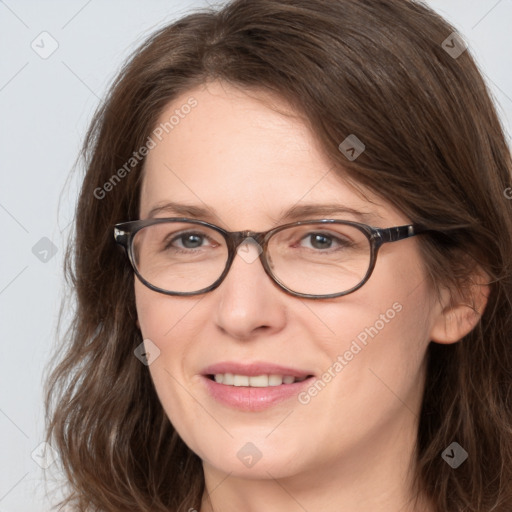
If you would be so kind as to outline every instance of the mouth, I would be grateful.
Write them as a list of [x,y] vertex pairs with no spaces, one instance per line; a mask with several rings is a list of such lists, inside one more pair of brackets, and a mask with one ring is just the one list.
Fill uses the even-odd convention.
[[207,393],[212,398],[217,402],[230,408],[248,412],[258,412],[282,403],[295,397],[304,389],[312,383],[315,378],[314,374],[303,371],[270,364],[253,364],[247,365],[231,363],[222,363],[207,368],[201,376]]
[[302,382],[307,379],[313,377],[313,375],[309,375],[301,377],[296,377],[292,375],[272,374],[264,374],[255,376],[227,373],[218,373],[216,374],[210,374],[206,375],[207,378],[219,384],[238,387],[251,387],[262,388],[286,385]]

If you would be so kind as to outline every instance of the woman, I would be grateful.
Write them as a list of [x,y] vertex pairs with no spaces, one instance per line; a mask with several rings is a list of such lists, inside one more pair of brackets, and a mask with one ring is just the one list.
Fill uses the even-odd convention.
[[94,119],[84,145],[86,171],[77,209],[76,236],[68,251],[67,270],[77,294],[77,310],[64,342],[66,352],[47,383],[48,441],[59,450],[70,486],[65,502],[78,510],[210,511],[414,511],[418,512],[509,511],[512,506],[512,277],[512,204],[504,193],[512,182],[510,152],[489,93],[474,62],[452,27],[426,6],[410,1],[236,0],[219,9],[192,14],[154,34],[129,60]]

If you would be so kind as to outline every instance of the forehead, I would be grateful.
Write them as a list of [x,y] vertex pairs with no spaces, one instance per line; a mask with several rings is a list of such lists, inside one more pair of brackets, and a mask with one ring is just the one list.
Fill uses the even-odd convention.
[[[304,121],[283,101],[278,98],[253,92],[249,94],[226,84],[212,83],[187,92],[170,103],[161,114],[157,124],[158,136],[152,135],[155,145],[146,157],[140,204],[140,218],[145,218],[157,207],[169,202],[193,205],[215,212],[219,225],[223,223],[231,229],[246,229],[249,222],[252,229],[265,229],[270,221],[276,221],[287,209],[306,204],[332,204],[382,216],[384,206],[376,204],[383,201],[368,202],[343,178],[340,169],[335,170],[324,154]],[[172,216],[169,211],[156,214],[160,216]],[[373,195],[368,191],[364,191],[367,197]],[[184,109],[187,104],[196,106]]]

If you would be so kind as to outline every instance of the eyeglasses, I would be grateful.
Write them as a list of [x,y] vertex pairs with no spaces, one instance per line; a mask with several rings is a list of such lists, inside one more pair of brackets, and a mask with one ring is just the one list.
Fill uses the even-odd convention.
[[[135,273],[143,284],[155,291],[169,295],[187,296],[205,293],[215,289],[220,285],[227,274],[237,253],[249,263],[259,258],[267,275],[282,289],[293,296],[317,299],[338,297],[352,293],[364,285],[373,272],[378,251],[382,244],[408,238],[430,230],[420,225],[414,224],[385,228],[377,228],[355,222],[331,219],[300,221],[279,226],[265,232],[242,231],[230,232],[204,221],[185,218],[155,218],[118,223],[114,228],[114,240],[124,248]],[[253,246],[259,256],[249,255],[249,245]]]

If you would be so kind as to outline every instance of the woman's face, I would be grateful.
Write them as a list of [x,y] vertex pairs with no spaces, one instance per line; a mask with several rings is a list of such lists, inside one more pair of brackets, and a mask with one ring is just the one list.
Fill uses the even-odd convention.
[[[430,337],[435,309],[419,255],[417,236],[381,247],[373,275],[363,287],[348,296],[317,300],[289,296],[267,276],[259,259],[238,253],[224,282],[212,292],[189,297],[169,296],[153,291],[134,279],[138,320],[143,337],[161,351],[149,367],[156,391],[168,417],[186,444],[201,457],[211,471],[252,478],[283,478],[295,475],[318,475],[321,468],[349,472],[372,457],[390,455],[407,460],[412,452],[396,450],[401,443],[413,445],[424,382],[424,356]],[[198,217],[231,231],[265,231],[283,223],[284,212],[296,206],[333,204],[365,215],[340,212],[327,217],[363,222],[381,228],[406,224],[410,221],[386,203],[369,194],[370,202],[348,185],[322,155],[312,135],[298,117],[281,115],[263,102],[228,85],[213,82],[181,96],[163,112],[159,122],[166,123],[175,114],[180,120],[153,138],[156,146],[148,153],[141,195],[140,218],[147,218],[151,209],[169,202],[206,208],[212,217]],[[265,387],[265,377],[251,381],[264,387],[247,387],[247,375],[313,376],[302,382]],[[211,366],[225,364],[214,372],[240,374],[232,381],[240,385],[215,383],[208,378]],[[154,217],[191,217],[169,209],[157,212]],[[182,108],[192,96],[198,103],[192,108]],[[309,214],[301,219],[320,219],[326,216]],[[287,106],[273,98],[281,110]]]

